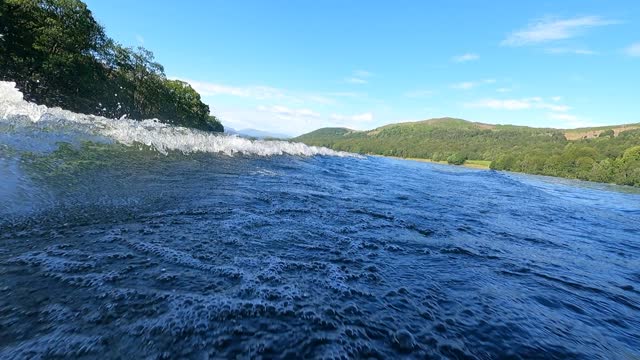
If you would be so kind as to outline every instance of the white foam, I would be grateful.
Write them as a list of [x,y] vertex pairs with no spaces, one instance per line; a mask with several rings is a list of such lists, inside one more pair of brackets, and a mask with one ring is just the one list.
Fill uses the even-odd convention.
[[[230,155],[238,153],[263,156],[282,155],[286,154],[304,156],[324,155],[329,156],[355,156],[344,152],[338,152],[322,147],[308,146],[304,144],[284,141],[251,140],[232,135],[215,134],[161,123],[156,119],[149,119],[141,121],[123,118],[119,119],[113,119],[97,116],[80,114],[58,108],[49,108],[43,105],[38,105],[24,100],[23,95],[15,86],[14,82],[0,82],[0,123],[4,122],[16,126],[26,126],[38,124],[41,129],[53,128],[57,129],[61,127],[83,132],[92,135],[99,135],[104,136],[126,145],[132,145],[136,143],[144,144],[164,153],[173,150],[188,153],[196,152],[219,153]],[[27,125],[22,121],[25,117],[32,123]]]

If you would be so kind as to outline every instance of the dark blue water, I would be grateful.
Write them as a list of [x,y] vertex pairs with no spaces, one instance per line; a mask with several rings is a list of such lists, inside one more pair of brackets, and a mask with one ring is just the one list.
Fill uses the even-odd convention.
[[358,158],[275,156],[267,157],[169,154],[143,160],[126,156],[113,163],[76,172],[71,176],[30,173],[27,166],[5,162],[5,187],[19,187],[22,195],[3,196],[21,215],[7,216],[0,224],[0,358],[304,358],[551,359],[637,359],[640,355],[640,195],[632,189],[380,158]]

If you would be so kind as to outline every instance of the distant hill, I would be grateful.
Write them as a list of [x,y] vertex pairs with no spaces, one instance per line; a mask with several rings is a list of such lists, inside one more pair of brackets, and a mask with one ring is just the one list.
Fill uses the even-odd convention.
[[322,128],[292,139],[310,145],[323,146],[339,150],[359,153],[446,161],[453,164],[460,164],[470,160],[490,161],[491,168],[612,183],[640,186],[640,155],[635,158],[635,152],[640,153],[640,123],[601,127],[577,129],[536,128],[523,126],[486,124],[453,118],[438,118],[423,121],[389,124],[372,130],[358,131],[345,128]]
[[640,123],[636,124],[628,124],[607,126],[597,127],[581,128],[564,130],[565,137],[569,140],[574,140],[595,138],[606,132],[613,132],[613,135],[616,136],[622,132],[629,130],[640,129]]
[[225,131],[226,133],[233,134],[245,137],[260,139],[288,139],[292,137],[286,134],[274,133],[269,132],[260,130],[247,128],[247,129],[236,130],[232,128],[226,128]]

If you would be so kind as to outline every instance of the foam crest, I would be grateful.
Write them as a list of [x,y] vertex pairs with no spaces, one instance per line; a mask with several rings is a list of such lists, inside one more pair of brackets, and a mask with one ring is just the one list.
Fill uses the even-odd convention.
[[25,101],[21,92],[17,90],[14,82],[0,82],[0,122],[15,128],[30,128],[41,131],[79,131],[86,134],[103,136],[126,145],[143,144],[163,153],[170,151],[179,151],[185,153],[202,152],[232,155],[237,153],[262,156],[285,155],[312,156],[316,155],[335,156],[354,156],[344,152],[338,152],[322,147],[308,146],[304,144],[284,141],[251,140],[232,135],[215,134],[161,123],[156,119],[148,119],[141,121],[126,118],[112,119],[91,115],[80,114],[58,108],[50,108]]

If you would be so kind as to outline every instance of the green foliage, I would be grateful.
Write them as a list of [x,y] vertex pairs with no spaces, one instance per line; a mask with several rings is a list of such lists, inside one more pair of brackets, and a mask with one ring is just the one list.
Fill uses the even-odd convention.
[[451,155],[447,158],[447,162],[450,164],[455,165],[460,165],[464,164],[467,159],[465,156],[457,153]]
[[0,65],[0,80],[15,81],[27,100],[38,102],[50,106],[59,106],[74,111],[112,117],[126,116],[138,119],[155,118],[168,123],[211,131],[222,131],[223,127],[215,117],[210,117],[208,106],[202,102],[199,94],[185,82],[166,79],[162,65],[156,62],[152,52],[141,47],[135,49],[123,47],[107,37],[102,27],[98,24],[85,4],[79,0],[2,0],[0,4]]
[[[310,145],[327,146],[337,150],[412,158],[421,158],[461,165],[466,160],[480,160],[490,162],[490,169],[521,172],[628,185],[640,186],[640,129],[623,130],[615,137],[613,127],[604,130],[607,135],[594,138],[569,141],[562,130],[503,125],[490,125],[474,123],[458,119],[444,118],[419,122],[388,125],[371,131],[359,131],[331,128],[317,130],[294,139]],[[576,133],[584,132],[585,128],[570,131]]]
[[614,131],[613,129],[609,129],[602,132],[597,136],[601,137],[614,137]]

